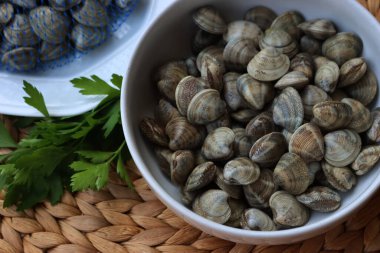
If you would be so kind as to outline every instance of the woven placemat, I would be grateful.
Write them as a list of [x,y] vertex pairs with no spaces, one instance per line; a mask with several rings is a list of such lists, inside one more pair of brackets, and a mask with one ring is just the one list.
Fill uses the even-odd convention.
[[[94,252],[115,253],[155,253],[159,252],[172,253],[272,253],[294,253],[298,252],[307,253],[339,253],[380,252],[380,189],[364,207],[347,221],[324,234],[296,244],[275,246],[249,245],[237,244],[211,236],[189,225],[164,206],[151,191],[132,161],[126,165],[136,190],[131,190],[120,180],[115,172],[110,173],[110,182],[104,190],[97,192],[89,191],[73,194],[66,192],[59,204],[53,206],[47,202],[25,212],[18,212],[13,208],[2,209],[3,199],[3,193],[0,193],[0,253],[16,253],[20,252],[31,253],[51,252],[56,253],[90,253]],[[380,22],[380,0],[359,0],[359,2],[369,10]],[[0,120],[4,121],[15,138],[21,134],[12,128],[12,121],[0,115]],[[0,153],[8,151],[3,149]]]

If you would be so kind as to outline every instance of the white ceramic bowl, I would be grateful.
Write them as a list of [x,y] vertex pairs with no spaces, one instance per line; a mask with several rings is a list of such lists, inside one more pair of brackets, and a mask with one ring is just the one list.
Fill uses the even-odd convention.
[[125,77],[122,92],[122,117],[125,136],[132,156],[142,174],[159,199],[178,215],[194,226],[208,233],[221,238],[241,243],[254,244],[287,244],[303,240],[324,232],[343,221],[356,210],[365,203],[380,185],[380,168],[376,168],[366,175],[360,178],[356,187],[347,194],[344,194],[341,208],[333,213],[325,214],[313,213],[310,220],[305,226],[293,229],[271,232],[250,231],[228,227],[208,220],[196,214],[181,204],[179,189],[171,183],[162,173],[157,164],[156,159],[150,145],[142,138],[138,128],[139,121],[145,116],[153,114],[153,109],[157,102],[154,86],[150,78],[155,68],[166,61],[184,58],[190,55],[190,49],[191,37],[195,29],[191,16],[192,12],[198,7],[208,4],[214,5],[221,11],[228,21],[242,19],[244,12],[255,5],[265,5],[273,9],[278,13],[293,9],[301,11],[307,19],[318,18],[327,18],[333,20],[340,31],[352,31],[358,34],[364,41],[364,56],[375,73],[380,77],[380,64],[377,59],[380,54],[380,27],[376,20],[361,6],[354,0],[337,1],[325,0],[314,1],[308,0],[233,0],[180,0],[175,2],[154,21],[146,32],[133,56],[130,66]]

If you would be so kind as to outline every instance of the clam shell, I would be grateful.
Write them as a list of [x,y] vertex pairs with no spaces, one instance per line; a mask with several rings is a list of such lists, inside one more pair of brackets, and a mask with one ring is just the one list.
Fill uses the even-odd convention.
[[248,123],[251,119],[259,114],[259,112],[251,109],[241,109],[241,110],[234,112],[231,113],[231,117],[236,121],[242,123]]
[[2,40],[0,48],[0,55],[2,55],[7,52],[12,50],[12,49],[16,48],[16,45],[14,45],[8,41],[7,40],[4,36],[2,39]]
[[247,185],[252,183],[256,181],[259,177],[260,173],[260,169],[258,165],[253,162],[248,158],[244,157],[239,157],[229,161],[225,164],[223,172],[223,176],[225,180],[228,184],[237,185]]
[[16,14],[11,22],[5,27],[3,32],[6,39],[8,41],[12,44],[18,46],[25,46],[23,47],[35,45],[39,42],[39,39],[33,31],[28,18],[26,15],[22,14]]
[[276,19],[277,15],[273,10],[267,7],[263,6],[255,6],[247,11],[245,15],[245,20],[251,21],[252,22],[256,24],[263,30],[265,30],[271,26],[272,22]]
[[163,80],[164,79],[171,79],[177,82],[177,83],[182,79],[187,76],[188,76],[187,67],[186,63],[183,61],[170,61],[160,66],[160,67],[156,72],[154,78],[155,81]]
[[231,215],[231,210],[227,201],[228,199],[228,194],[221,190],[208,190],[196,198],[194,202],[192,207],[194,212],[201,216],[202,216],[217,223],[223,224],[228,221]]
[[250,61],[258,52],[255,46],[253,41],[249,39],[233,39],[229,41],[224,49],[223,56],[226,63],[229,67],[237,70],[241,70],[244,71],[247,67],[247,66]]
[[338,87],[345,87],[354,84],[360,80],[365,74],[367,70],[367,65],[364,59],[360,57],[361,58],[354,58],[350,60],[349,60],[342,65],[340,69],[340,74]]
[[297,54],[299,49],[297,44],[289,34],[283,30],[273,29],[267,29],[265,32],[264,36],[262,36],[259,42],[259,45],[261,49],[267,48],[269,47],[273,47],[277,49],[283,54],[287,55],[290,59],[291,58]]
[[204,142],[202,148],[202,153],[205,158],[209,160],[215,161],[220,160],[224,160],[228,159],[232,157],[234,152],[233,147],[235,136],[234,132],[230,128],[223,127],[216,129],[210,133],[209,133]]
[[198,9],[193,15],[193,19],[198,26],[203,30],[212,34],[223,34],[227,29],[227,25],[220,13],[213,7],[209,6],[205,6]]
[[207,132],[209,133],[214,130],[221,127],[226,127],[230,128],[231,126],[231,120],[229,115],[226,111],[226,113],[216,120],[206,125]]
[[158,164],[161,170],[164,174],[170,178],[170,165],[172,157],[173,152],[170,150],[166,148],[159,147],[155,147],[154,149]]
[[291,60],[290,65],[290,70],[295,71],[300,71],[304,73],[309,79],[311,81],[313,80],[314,74],[314,61],[311,55],[307,53],[299,53]]
[[179,111],[181,115],[186,116],[187,114],[188,108],[191,101],[194,96],[201,91],[206,89],[210,87],[209,86],[203,79],[194,77],[192,76],[187,76],[182,79],[178,84],[175,91],[175,99],[178,110]]
[[300,96],[302,101],[304,112],[305,119],[311,119],[313,116],[313,106],[319,103],[331,100],[329,96],[325,91],[318,87],[313,85],[308,85],[300,92]]
[[372,146],[368,146],[363,148],[363,149],[359,154],[358,156],[352,164],[351,167],[354,171],[356,175],[363,175],[370,171],[372,169],[373,169],[376,164],[380,158],[380,146],[374,145]]
[[17,5],[24,8],[31,9],[37,7],[37,5],[36,0],[10,0],[8,1],[12,3],[12,4]]
[[247,135],[252,137],[254,141],[260,138],[265,135],[275,131],[276,129],[273,119],[272,114],[269,112],[263,112],[251,120],[247,125],[245,130]]
[[320,186],[316,186],[309,189],[303,194],[296,197],[297,200],[314,211],[321,212],[331,212],[336,210],[340,207],[341,203],[341,198],[339,194],[335,191],[327,187]]
[[272,220],[267,214],[260,210],[258,209],[253,208],[246,210],[242,216],[241,223],[241,227],[244,229],[248,230],[267,231],[273,231],[277,230],[277,228],[275,224]]
[[292,87],[296,89],[301,89],[306,86],[309,82],[309,80],[303,72],[299,71],[291,71],[283,76],[280,80],[277,81],[274,87],[278,89],[284,89],[288,87]]
[[198,190],[206,186],[211,183],[214,179],[216,174],[217,169],[214,163],[210,162],[206,162],[195,167],[187,179],[184,189],[184,190],[189,192]]
[[243,186],[245,197],[247,201],[251,207],[260,208],[266,208],[269,206],[268,202],[270,197],[277,189],[277,185],[274,183],[272,170],[268,169],[262,169],[259,178],[254,182],[248,185]]
[[251,106],[254,110],[259,110],[263,109],[265,104],[273,99],[274,95],[274,90],[273,85],[263,82],[258,81],[253,78],[248,74],[245,74],[240,76],[237,80],[237,89],[244,102]]
[[207,56],[206,55],[203,59],[202,65],[200,70],[201,76],[205,81],[209,84],[210,88],[217,90],[220,92],[223,88],[223,76],[226,70],[224,64],[224,62],[216,60],[215,58]]
[[309,36],[306,35],[302,37],[300,41],[300,50],[303,52],[309,53],[311,55],[320,55],[322,54],[321,49],[322,45],[320,41],[313,38]]
[[15,49],[14,49],[3,54],[1,61],[4,67],[12,71],[16,70],[17,71],[27,71],[32,69],[36,67],[37,62],[38,52],[34,48],[28,47],[19,47]]
[[39,53],[40,51],[40,60],[43,61],[48,61],[60,58],[68,53],[70,49],[69,48],[67,43],[56,44],[52,44],[48,42],[44,41],[43,41],[40,48]]
[[332,21],[324,19],[313,19],[315,20],[310,20],[302,23],[298,25],[298,29],[299,28],[307,35],[319,40],[324,40],[336,34],[336,30],[335,26]]
[[187,72],[188,72],[190,76],[197,77],[201,76],[200,75],[200,73],[198,69],[197,70],[196,62],[196,58],[194,57],[190,57],[186,59],[185,63],[187,68]]
[[322,134],[319,128],[314,124],[310,123],[306,123],[297,129],[292,136],[289,145],[289,152],[299,155],[306,163],[322,160],[324,155],[324,139]]
[[86,26],[95,27],[103,27],[108,25],[109,21],[109,17],[108,17],[106,8],[100,3],[96,0],[82,0],[84,4],[80,7],[71,9],[71,13],[72,17],[79,23]]
[[331,61],[330,61],[325,64],[319,68],[318,68],[316,72],[314,81],[315,85],[319,87],[325,91],[330,93],[334,92],[338,82],[340,72],[339,71],[339,67],[335,62]]
[[237,81],[240,75],[239,73],[231,72],[227,72],[223,77],[224,87],[223,92],[224,90],[224,99],[226,102],[229,108],[233,111],[235,111],[242,107],[243,107],[244,103],[237,89]]
[[321,163],[319,162],[312,162],[307,165],[308,166],[309,182],[310,184],[314,183],[315,178],[318,172],[321,171]]
[[277,132],[273,132],[262,137],[254,143],[250,151],[249,155],[252,161],[264,167],[270,167],[276,164],[277,162],[286,151],[287,149],[287,145],[286,141],[284,137],[281,133]]
[[166,126],[168,122],[174,118],[179,117],[181,116],[177,109],[170,103],[166,100],[164,99],[160,99],[155,111],[155,114],[156,118],[161,125]]
[[193,39],[192,45],[192,49],[195,54],[197,54],[200,52],[204,49],[214,44],[219,40],[220,36],[218,35],[212,34],[202,30],[203,29],[198,29]]
[[284,191],[277,191],[270,197],[269,204],[272,210],[273,214],[273,218],[275,223],[286,227],[296,227],[301,226],[307,223],[309,219],[309,212],[307,208],[297,201],[295,197],[288,193]]
[[322,54],[328,58],[336,62],[340,66],[347,61],[354,58],[360,57],[362,53],[363,49],[363,43],[360,37],[353,33],[347,32],[341,32],[331,37],[324,42],[322,46]]
[[366,106],[372,102],[376,96],[378,89],[378,82],[376,77],[372,70],[368,69],[367,70],[367,71],[363,78],[361,79],[355,84],[348,86],[345,90],[349,96],[359,101],[364,105]]
[[275,168],[273,173],[273,177],[275,184],[279,186],[286,191],[291,194],[296,195],[303,193],[308,187],[310,183],[309,179],[308,168],[305,162],[301,157],[296,154],[290,153],[285,153],[281,158],[277,164]]
[[350,106],[342,102],[334,101],[325,101],[314,105],[313,110],[313,122],[322,128],[328,130],[334,130],[338,129],[343,128],[349,125],[352,119],[353,112]]
[[218,168],[216,173],[215,184],[221,189],[225,192],[232,198],[239,200],[241,199],[243,194],[242,190],[242,186],[234,185],[227,184],[223,176],[223,171],[219,168]]
[[7,24],[14,16],[14,9],[12,4],[8,3],[3,3],[1,4],[0,5],[0,23],[3,25]]
[[182,187],[181,192],[181,200],[183,204],[189,207],[190,207],[199,193],[200,192],[196,191],[191,192],[185,191]]
[[326,162],[322,162],[322,168],[325,176],[329,184],[334,188],[338,190],[343,192],[347,192],[349,190],[356,184],[357,180],[355,175],[352,171],[352,170],[346,167],[335,167]]
[[107,38],[108,34],[107,29],[103,27],[93,27],[85,26],[80,24],[76,24],[78,25],[75,25],[71,32],[71,39],[76,49],[80,51],[85,51],[92,48],[97,46],[104,42]]
[[171,150],[175,150],[194,149],[201,145],[204,138],[204,130],[199,126],[195,126],[190,123],[183,117],[176,117],[169,121],[166,126],[165,131],[170,140],[169,142],[169,146]]
[[173,151],[171,158],[170,165],[170,169],[171,181],[177,185],[181,185],[185,184],[186,180],[187,180],[189,175],[193,170],[195,165],[194,162],[194,156],[192,152],[188,150],[178,150],[174,152]]
[[318,55],[314,55],[313,57],[313,61],[316,69],[318,69],[329,62],[331,61],[327,58],[323,56]]
[[348,95],[341,89],[336,89],[331,95],[331,99],[334,101],[341,101],[343,99],[348,97]]
[[360,133],[364,132],[370,128],[372,123],[372,117],[370,112],[363,104],[356,100],[348,98],[343,98],[342,102],[348,105],[349,105],[352,110],[352,119],[349,124],[348,128],[352,129],[358,133]]
[[209,161],[205,158],[204,157],[202,154],[201,150],[199,149],[198,149],[194,151],[195,153],[194,152],[195,165],[197,166],[204,163],[208,162]]
[[224,49],[223,47],[215,46],[209,46],[201,51],[198,55],[196,60],[196,64],[199,71],[200,70],[202,69],[202,65],[206,58],[210,57],[215,59],[215,60],[221,64],[222,64],[224,60],[223,57],[223,53]]
[[293,133],[290,132],[284,128],[281,132],[285,138],[287,143],[289,144],[290,141],[293,134]]
[[49,5],[53,8],[58,11],[66,11],[77,5],[81,3],[82,0],[47,0],[49,1]]
[[247,157],[249,156],[249,152],[253,144],[253,138],[249,137],[251,136],[246,135],[246,132],[244,128],[234,128],[236,129],[232,129],[235,134],[234,145],[235,156],[238,157]]
[[355,132],[351,130],[346,129],[328,133],[324,136],[325,146],[325,160],[333,166],[339,167],[343,167],[348,165],[354,161],[358,155],[361,149],[361,145],[362,145],[360,136]]
[[145,137],[153,144],[165,147],[167,147],[169,142],[169,139],[165,132],[164,128],[160,125],[154,119],[146,117],[147,118],[142,119],[139,125],[140,130]]
[[303,107],[301,98],[298,92],[294,88],[290,87],[284,89],[274,102],[273,115],[273,119],[276,124],[281,126],[288,130],[288,131],[293,132],[301,125],[303,121],[304,115]]
[[293,38],[298,40],[301,36],[301,31],[297,26],[301,23],[305,21],[304,17],[303,16],[300,12],[292,10],[293,11],[289,11],[285,12],[277,17],[273,22],[271,26],[271,28],[280,29],[278,30],[283,30],[290,34]]
[[240,228],[240,222],[242,218],[244,212],[247,207],[246,203],[240,200],[232,199],[234,198],[229,198],[228,201],[228,203],[231,209],[231,215],[229,219],[225,224],[227,226],[238,228]]
[[289,57],[281,53],[281,51],[273,47],[269,47],[262,50],[258,53],[255,56],[248,64],[247,70],[250,75],[257,80],[262,81],[272,81],[280,79],[284,75],[286,74],[290,66],[290,62]]
[[192,98],[187,111],[187,117],[190,123],[199,124],[205,124],[210,123],[216,120],[224,114],[226,110],[226,106],[225,102],[221,99],[218,91],[213,89],[206,89],[199,92]]
[[232,22],[228,24],[227,30],[224,34],[223,37],[226,42],[230,42],[232,40],[236,40],[247,39],[253,42],[253,46],[254,48],[257,44],[258,46],[258,38],[262,36],[263,32],[262,31],[258,25],[252,22],[243,20],[238,20]]
[[367,135],[368,139],[373,142],[380,142],[380,108],[376,108],[376,109],[372,111],[371,115],[373,119],[372,125],[371,126],[369,130],[368,128]]

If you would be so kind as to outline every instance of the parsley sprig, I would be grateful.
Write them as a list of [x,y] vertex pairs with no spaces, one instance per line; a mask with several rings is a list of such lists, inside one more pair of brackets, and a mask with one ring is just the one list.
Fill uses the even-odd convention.
[[15,148],[10,154],[0,156],[0,189],[6,191],[4,206],[17,205],[20,210],[29,208],[47,199],[54,204],[59,201],[65,189],[76,191],[88,189],[100,190],[107,184],[110,169],[114,167],[121,178],[131,186],[129,178],[124,165],[129,156],[122,132],[120,112],[120,93],[122,77],[114,74],[111,80],[112,86],[96,76],[76,78],[70,81],[84,95],[100,95],[104,97],[97,107],[90,111],[79,116],[55,118],[50,117],[42,94],[31,84],[24,80],[24,90],[28,96],[24,97],[25,102],[39,111],[45,117],[41,119],[28,120],[20,119],[20,125],[22,121],[34,123],[28,135],[17,143],[14,142],[2,124],[0,124],[0,147]]

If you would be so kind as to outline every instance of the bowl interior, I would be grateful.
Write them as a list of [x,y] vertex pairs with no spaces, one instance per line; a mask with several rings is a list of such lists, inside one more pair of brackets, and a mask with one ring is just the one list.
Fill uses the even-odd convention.
[[[287,243],[304,239],[325,231],[328,227],[339,222],[360,205],[375,191],[380,184],[380,170],[376,168],[366,175],[361,177],[355,188],[347,194],[343,194],[342,206],[338,211],[328,214],[313,213],[308,224],[302,227],[284,231],[266,232],[245,231],[224,226],[206,220],[190,211],[180,203],[179,189],[170,182],[160,171],[150,144],[144,141],[138,129],[138,125],[143,116],[152,115],[157,101],[157,95],[151,77],[157,67],[169,60],[183,59],[191,55],[190,49],[191,39],[196,29],[191,17],[192,12],[198,7],[208,4],[212,4],[218,8],[228,21],[242,19],[246,10],[257,5],[264,5],[270,7],[278,13],[293,9],[298,10],[303,13],[306,19],[321,18],[331,19],[337,26],[339,31],[351,31],[357,33],[364,41],[364,56],[372,69],[380,77],[380,64],[375,64],[376,58],[380,53],[380,48],[377,44],[380,35],[380,29],[375,19],[353,0],[345,1],[344,5],[339,1],[322,0],[318,1],[290,0],[285,1],[271,0],[234,0],[193,0],[191,1],[177,1],[156,20],[144,36],[132,60],[123,89],[122,106],[125,135],[132,155],[143,175],[162,201],[170,207],[179,215],[192,224],[219,237],[244,243],[268,243],[272,244]],[[376,107],[380,103],[376,98]]]

